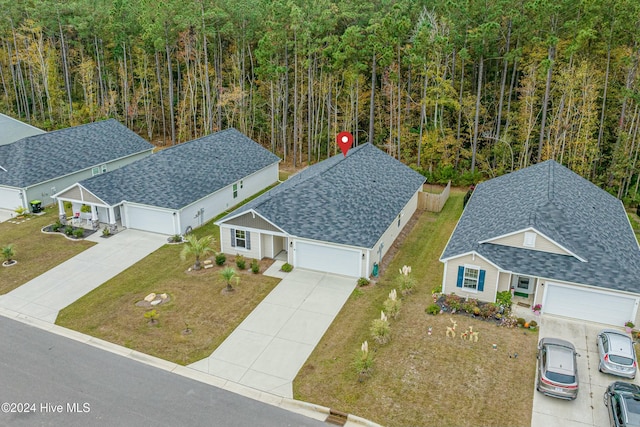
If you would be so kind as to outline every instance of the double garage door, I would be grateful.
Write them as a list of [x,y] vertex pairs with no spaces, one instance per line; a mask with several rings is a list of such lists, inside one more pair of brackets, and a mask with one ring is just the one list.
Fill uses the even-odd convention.
[[356,277],[361,277],[362,252],[354,249],[350,249],[297,241],[295,247],[295,257],[294,264],[296,267],[349,276]]
[[617,326],[623,326],[625,322],[635,319],[637,299],[633,297],[606,291],[589,290],[547,282],[543,307],[543,311],[547,313]]

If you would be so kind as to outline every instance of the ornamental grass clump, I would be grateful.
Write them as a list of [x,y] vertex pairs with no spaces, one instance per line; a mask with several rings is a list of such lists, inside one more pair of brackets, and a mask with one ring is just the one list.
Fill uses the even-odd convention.
[[407,295],[412,293],[415,285],[415,281],[411,275],[410,277],[411,271],[411,267],[404,265],[399,271],[400,275],[399,280],[400,288],[403,295]]
[[375,319],[371,322],[370,331],[373,339],[379,344],[384,345],[390,341],[390,325],[387,317],[384,311],[381,311],[381,315],[379,319]]
[[398,317],[402,303],[397,297],[397,293],[394,288],[389,294],[388,298],[383,304],[384,310],[392,319],[396,319]]
[[362,376],[368,376],[371,372],[373,365],[373,360],[372,356],[369,351],[368,345],[368,341],[365,340],[361,345],[360,351],[356,357],[354,363],[355,368],[357,373]]

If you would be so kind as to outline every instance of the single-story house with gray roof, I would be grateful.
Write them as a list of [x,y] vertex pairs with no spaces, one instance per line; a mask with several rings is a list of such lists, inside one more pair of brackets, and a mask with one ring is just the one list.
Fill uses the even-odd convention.
[[248,258],[281,258],[296,267],[356,277],[369,277],[375,263],[379,263],[417,208],[418,195],[424,182],[424,177],[372,145],[368,143],[349,150],[346,157],[341,154],[312,165],[218,221],[222,251],[230,255],[241,254]]
[[0,113],[0,145],[8,144],[29,136],[42,134],[46,132],[29,124],[13,118],[4,114]]
[[541,312],[620,326],[629,320],[639,325],[638,306],[640,299],[640,248],[621,201],[552,159],[477,185],[440,259],[444,264],[442,292],[494,303],[497,292],[511,290],[516,300],[532,307],[541,303]]
[[40,200],[43,206],[53,203],[52,195],[69,186],[83,179],[115,169],[151,154],[154,146],[115,120],[110,119],[102,121],[30,136],[8,144],[0,145],[0,209],[14,210],[20,207],[28,209],[32,200]]
[[[198,227],[277,181],[280,158],[275,155],[235,129],[227,129],[201,138],[167,148],[122,168],[78,182],[55,195],[59,202],[61,215],[64,215],[63,202],[71,202],[76,215],[96,228],[101,221],[114,229],[118,226],[169,235],[183,234],[189,229]],[[86,213],[80,211],[82,205],[90,207],[91,211]]]

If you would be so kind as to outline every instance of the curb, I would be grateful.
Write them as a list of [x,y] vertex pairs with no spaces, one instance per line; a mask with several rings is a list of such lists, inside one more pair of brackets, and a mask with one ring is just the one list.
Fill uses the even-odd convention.
[[[325,421],[330,413],[330,409],[320,405],[279,396],[249,387],[206,373],[153,356],[149,355],[97,338],[25,315],[6,308],[0,307],[0,315],[49,332],[134,360],[138,362],[225,390],[248,398],[320,421]],[[348,414],[345,426],[354,427],[358,426],[373,427],[380,427],[379,424],[354,415]]]

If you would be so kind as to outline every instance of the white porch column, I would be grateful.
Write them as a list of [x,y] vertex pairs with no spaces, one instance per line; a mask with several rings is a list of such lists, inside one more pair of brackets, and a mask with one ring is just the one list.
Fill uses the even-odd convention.
[[92,229],[96,231],[99,227],[99,223],[97,211],[97,207],[93,205],[89,205],[91,206],[91,219]]
[[108,212],[109,220],[108,218],[109,224],[109,230],[112,234],[116,232],[117,231],[117,227],[114,208],[112,206],[108,206]]
[[66,219],[66,214],[64,206],[64,202],[61,200],[59,199],[57,200],[59,212],[59,221],[62,225],[66,225],[67,224]]

